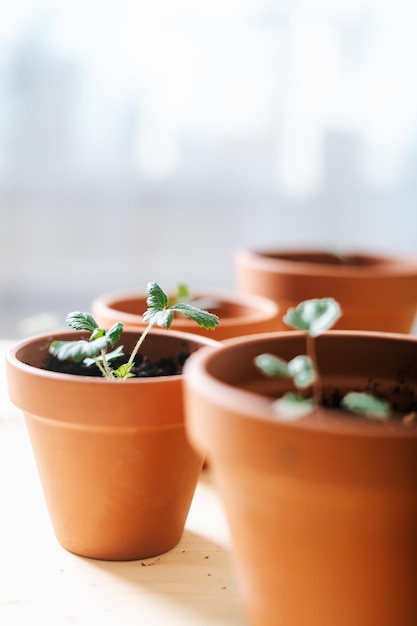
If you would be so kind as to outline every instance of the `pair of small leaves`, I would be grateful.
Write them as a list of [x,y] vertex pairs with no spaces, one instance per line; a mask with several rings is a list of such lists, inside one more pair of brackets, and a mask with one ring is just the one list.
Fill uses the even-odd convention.
[[333,326],[342,314],[341,308],[338,302],[332,298],[323,298],[321,299],[313,299],[305,301],[299,304],[294,308],[289,308],[283,319],[286,324],[294,329],[303,330],[312,337],[316,337]]
[[[291,327],[305,332],[312,337],[316,337],[333,326],[340,317],[342,313],[339,303],[332,298],[306,300],[293,308],[289,308],[283,320]],[[298,389],[305,389],[318,382],[317,373],[313,362],[309,356],[305,355],[298,356],[287,362],[277,356],[269,354],[262,354],[255,358],[255,365],[267,376],[277,376],[287,378],[292,378],[295,385]],[[371,394],[360,392],[350,392],[343,397],[341,406],[349,411],[371,419],[384,421],[390,418],[391,410],[388,402]],[[305,398],[296,392],[289,392],[274,402],[274,409],[283,421],[295,421],[315,410],[315,404],[313,398]]]
[[[306,355],[297,356],[288,362],[274,355],[268,353],[264,353],[255,357],[255,365],[261,370],[263,374],[269,377],[291,378],[298,389],[305,389],[312,386],[317,379],[317,375],[311,358]],[[284,421],[295,421],[314,411],[315,405],[313,399],[309,398],[304,398],[296,392],[288,392],[274,402],[273,406],[279,417]]]
[[[288,362],[274,355],[268,353],[264,353],[255,357],[255,364],[262,372],[265,376],[272,377],[291,378],[298,389],[304,389],[312,386],[317,378],[317,376],[312,359],[306,355],[297,356]],[[314,411],[315,405],[313,399],[309,398],[304,398],[296,392],[288,392],[274,402],[273,407],[276,412],[282,421],[295,421]]]
[[267,377],[275,377],[292,378],[297,388],[304,389],[313,385],[317,378],[317,376],[312,359],[306,355],[297,356],[288,362],[272,354],[265,353],[260,355],[255,358],[255,364]]

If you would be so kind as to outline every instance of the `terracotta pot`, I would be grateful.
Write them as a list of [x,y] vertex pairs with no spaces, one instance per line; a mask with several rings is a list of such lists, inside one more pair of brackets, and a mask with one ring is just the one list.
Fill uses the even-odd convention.
[[[286,383],[262,377],[253,365],[254,357],[265,351],[288,359],[305,352],[305,339],[297,330],[227,341],[216,351],[205,348],[188,360],[185,371],[186,424],[190,438],[196,449],[208,454],[214,478],[227,514],[243,600],[251,626],[415,626],[417,620],[417,424],[406,426],[397,420],[383,424],[328,409],[292,423],[278,421],[271,402],[283,392]],[[318,337],[317,344],[319,368],[328,394],[370,387],[384,393],[402,409],[411,402],[417,407],[417,338],[392,334],[333,331]]]
[[[351,254],[340,257],[317,250],[253,250],[241,249],[235,254],[236,283],[239,290],[268,297],[277,302],[283,312],[304,300],[314,298],[333,297],[340,303],[344,315],[335,326],[336,329],[357,329],[407,333],[411,331],[417,309],[417,260],[391,256],[363,254]],[[280,329],[289,330],[282,321]]]
[[[180,540],[204,459],[190,447],[185,435],[182,393],[182,375],[150,378],[134,378],[124,381],[56,373],[41,369],[51,340],[51,335],[43,335],[20,342],[7,356],[8,389],[11,401],[23,411],[51,519],[57,538],[64,548],[79,555],[100,559],[119,560],[146,558],[169,550]],[[211,340],[173,331],[169,333],[156,330],[149,334],[141,352],[152,358],[175,356],[182,350],[194,351],[203,345],[217,345]],[[128,355],[137,338],[137,333],[123,332],[122,342]],[[70,340],[83,337],[78,331],[56,333],[53,338]]]
[[[214,331],[197,326],[195,322],[183,316],[175,315],[172,326],[174,329],[210,337],[219,341],[233,337],[276,330],[280,324],[280,319],[278,307],[274,302],[262,297],[250,294],[239,294],[231,292],[206,291],[193,294],[194,299],[202,299],[202,308],[206,308],[211,312],[219,316],[221,322]],[[146,325],[141,315],[147,308],[146,301],[147,295],[142,292],[125,292],[104,294],[96,298],[91,305],[92,313],[101,327],[107,328],[117,321],[123,322],[126,328],[143,329]]]

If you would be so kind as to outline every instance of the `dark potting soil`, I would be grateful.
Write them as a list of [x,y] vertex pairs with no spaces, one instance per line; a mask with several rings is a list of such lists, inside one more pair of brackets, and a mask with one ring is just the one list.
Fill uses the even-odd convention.
[[[135,364],[131,371],[134,377],[149,377],[179,375],[182,373],[183,366],[189,355],[187,352],[180,352],[176,359],[172,358],[165,358],[155,362],[151,361],[145,356],[137,355]],[[56,372],[76,375],[102,377],[101,373],[95,364],[87,367],[83,362],[77,363],[70,361],[62,361],[49,354],[42,369]],[[127,363],[127,358],[124,357],[111,363],[112,369],[116,369],[122,364]]]
[[[385,390],[385,393],[381,393],[380,385],[371,379],[365,389],[358,391],[363,391],[384,399],[388,401],[392,410],[391,423],[397,421],[402,421],[404,424],[409,425],[417,423],[417,397],[414,389],[406,384],[394,386]],[[324,390],[321,397],[321,402],[322,406],[332,409],[340,409],[344,414],[345,412],[342,406],[342,399],[347,392],[346,390],[342,391],[336,388]],[[368,419],[364,415],[362,419]],[[354,415],[357,419],[360,416]]]

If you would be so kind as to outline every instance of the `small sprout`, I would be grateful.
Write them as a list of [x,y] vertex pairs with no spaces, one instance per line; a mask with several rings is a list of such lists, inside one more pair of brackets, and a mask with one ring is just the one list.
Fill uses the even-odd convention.
[[148,295],[147,302],[148,309],[143,315],[143,319],[149,323],[140,337],[131,354],[128,363],[129,365],[133,364],[137,353],[149,331],[155,325],[169,329],[172,323],[173,317],[175,311],[182,313],[194,321],[201,327],[212,330],[218,325],[219,321],[218,316],[185,303],[177,302],[170,306],[167,294],[154,281],[147,284],[147,291]]
[[149,282],[148,287],[147,310],[143,317],[149,324],[139,337],[137,342],[127,362],[112,371],[110,363],[124,354],[121,345],[109,354],[107,350],[115,345],[122,335],[123,327],[122,322],[117,322],[108,330],[101,329],[91,314],[82,312],[72,312],[67,317],[67,323],[71,328],[91,333],[89,340],[61,341],[53,341],[48,350],[52,355],[61,360],[71,360],[78,363],[82,362],[87,366],[95,364],[105,378],[110,380],[116,378],[124,380],[133,376],[131,371],[134,365],[134,359],[145,338],[154,325],[170,329],[174,313],[178,311],[195,321],[199,326],[213,330],[219,323],[218,316],[183,302],[177,302],[169,306],[168,297],[162,289],[154,282]]
[[[332,298],[309,300],[301,303],[294,308],[289,309],[283,319],[291,327],[304,331],[306,335],[307,355],[296,356],[288,362],[274,355],[268,354],[262,354],[256,357],[254,362],[264,375],[271,377],[291,378],[298,391],[312,388],[312,398],[307,398],[299,392],[289,392],[274,402],[273,407],[282,421],[294,421],[314,411],[320,402],[321,394],[321,383],[318,371],[314,339],[323,332],[331,328],[341,315],[340,305]],[[367,393],[351,392],[342,399],[341,406],[349,411],[360,414],[370,419],[383,421],[389,419],[392,410],[386,401]]]
[[[288,362],[274,355],[265,353],[255,357],[255,365],[261,370],[263,374],[269,377],[292,378],[293,382],[297,389],[305,389],[311,386],[317,380],[317,376],[315,368],[311,358],[306,355],[300,355]],[[305,398],[298,393],[292,392],[288,392],[281,398],[275,401],[273,406],[277,413],[283,421],[294,421],[310,413],[314,410],[315,406],[314,400],[310,398]]]
[[194,321],[201,327],[208,329],[214,330],[219,321],[217,316],[187,303],[178,301],[169,306],[169,301],[168,297],[156,283],[148,283],[148,297],[147,302],[148,308],[142,318],[152,326],[156,325],[170,329],[175,311],[181,313]]
[[339,303],[332,298],[324,298],[322,299],[314,299],[305,301],[299,304],[294,308],[289,308],[283,319],[287,325],[295,329],[306,331],[311,337],[315,337],[332,327],[341,316],[342,312]]
[[255,359],[255,364],[266,376],[270,377],[293,378],[295,386],[301,389],[309,387],[316,381],[316,374],[312,360],[306,355],[301,355],[296,357],[287,363],[286,361],[272,354],[265,353],[257,356]]
[[352,412],[366,416],[366,418],[384,421],[389,419],[391,414],[391,409],[389,403],[382,399],[368,393],[350,392],[344,396],[341,403],[343,407]]
[[191,298],[190,290],[186,284],[179,284],[177,288],[176,302],[189,302]]
[[128,363],[120,365],[116,370],[113,370],[113,374],[116,378],[125,379],[134,377],[134,375],[131,371],[131,370],[134,365],[134,363]]
[[205,296],[197,297],[193,297],[191,292],[187,285],[183,284],[179,284],[177,287],[175,296],[169,300],[169,305],[172,306],[175,304],[182,303],[186,303],[196,308],[209,310],[213,308],[216,309],[221,308],[222,302],[209,295]]

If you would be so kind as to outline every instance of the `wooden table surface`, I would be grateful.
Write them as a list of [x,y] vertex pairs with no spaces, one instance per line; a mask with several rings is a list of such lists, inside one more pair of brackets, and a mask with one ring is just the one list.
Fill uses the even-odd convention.
[[208,471],[204,471],[195,495],[182,540],[176,548],[160,556],[142,561],[118,562],[99,561],[74,555],[64,550],[57,542],[49,520],[22,415],[8,400],[3,358],[12,342],[0,340],[0,625],[5,626],[59,626],[63,625],[86,626],[131,626],[141,624],[153,626],[246,626],[232,563],[227,525]]

